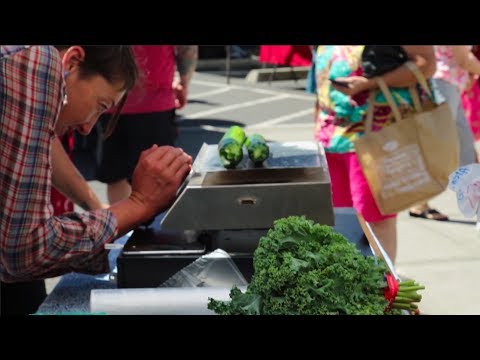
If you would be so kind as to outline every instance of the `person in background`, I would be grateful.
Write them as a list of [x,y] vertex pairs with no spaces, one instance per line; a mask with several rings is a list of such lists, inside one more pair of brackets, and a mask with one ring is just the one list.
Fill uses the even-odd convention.
[[[475,74],[470,73],[468,85],[462,95],[462,103],[468,123],[473,134],[474,140],[477,142],[480,138],[480,83],[479,76]],[[480,45],[476,45],[472,47],[472,52],[479,61],[480,59]],[[476,226],[476,230],[480,232],[480,222],[477,222]],[[478,152],[476,151],[477,158],[475,162],[478,162]]]
[[[361,218],[369,223],[392,261],[396,259],[397,239],[396,214],[384,215],[380,213],[358,160],[353,143],[355,139],[363,135],[369,94],[370,90],[376,90],[374,112],[373,130],[377,131],[394,121],[392,112],[373,78],[364,78],[361,63],[361,58],[364,46],[318,46],[316,61],[317,87],[319,110],[316,121],[315,138],[324,146],[331,178],[333,202],[335,207],[354,207]],[[417,83],[416,78],[406,66],[402,65],[380,76],[388,86],[403,115],[415,110],[407,87]],[[433,46],[403,46],[409,60],[415,63],[427,79],[432,76],[436,66]],[[426,97],[422,93],[422,102]]]
[[[465,46],[435,46],[435,53],[437,64],[437,69],[433,77],[433,83],[435,87],[445,99],[451,110],[456,123],[460,146],[460,166],[471,164],[477,162],[477,157],[474,142],[473,134],[467,122],[462,103],[461,95],[465,90],[469,84],[471,75],[476,76],[480,75],[480,62],[471,51],[472,46]],[[428,203],[421,203],[410,209],[409,216],[433,220],[444,221],[449,220],[448,216],[430,207]]]
[[[462,103],[465,113],[465,115],[472,131],[475,141],[480,140],[480,85],[479,76],[475,74],[470,73],[468,85],[462,95]],[[478,60],[480,58],[480,45],[476,45],[472,47],[472,52]]]
[[142,153],[133,176],[131,196],[109,208],[54,216],[50,198],[52,184],[63,193],[79,202],[89,201],[88,184],[81,178],[56,137],[71,129],[87,135],[103,112],[116,108],[112,120],[117,115],[137,79],[137,69],[130,46],[0,46],[0,183],[0,271],[2,315],[24,315],[34,312],[45,296],[45,286],[37,281],[73,271],[92,274],[109,272],[108,253],[103,246],[149,219],[170,205],[180,184],[190,170],[192,159],[179,148],[153,146]]
[[[68,198],[54,187],[52,187],[51,194],[51,201],[53,208],[53,213],[55,216],[60,215],[66,212],[72,212],[74,209],[74,205],[73,201]],[[71,153],[73,149],[73,134],[70,130],[67,133],[60,137],[60,141],[67,155],[71,158]]]
[[[316,76],[317,76],[316,71],[316,62],[317,46],[311,46],[312,56],[312,61],[307,75],[305,91],[310,94],[316,94],[317,89]],[[319,107],[318,103],[318,99],[315,99],[314,106],[314,119],[316,119],[318,115],[318,111]]]
[[[143,75],[138,86],[133,89],[121,112],[116,129],[104,143],[99,169],[98,180],[107,184],[108,201],[112,204],[129,197],[131,190],[131,177],[141,152],[149,148],[154,144],[159,146],[166,145],[173,146],[177,137],[176,114],[176,109],[181,109],[187,104],[189,84],[195,70],[198,54],[198,46],[192,45],[149,45],[147,46],[132,46],[139,69]],[[102,124],[106,123],[107,117],[103,115]],[[177,70],[178,80],[174,79]]]
[[108,208],[108,205],[102,203],[90,186],[86,182],[84,177],[75,166],[72,161],[75,139],[75,134],[72,130],[68,130],[64,135],[58,137],[54,142],[52,146],[52,163],[55,168],[63,169],[65,174],[63,178],[68,179],[68,183],[64,182],[62,189],[60,191],[53,185],[51,192],[51,200],[53,208],[53,213],[55,216],[60,215],[66,212],[73,212],[75,203],[85,211],[104,208]]

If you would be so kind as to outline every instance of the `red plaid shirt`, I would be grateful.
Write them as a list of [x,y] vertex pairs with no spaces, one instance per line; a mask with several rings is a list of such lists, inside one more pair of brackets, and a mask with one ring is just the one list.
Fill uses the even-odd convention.
[[100,273],[108,271],[107,253],[104,249],[104,244],[112,241],[116,236],[118,228],[114,215],[108,210],[97,210],[79,214],[75,213],[53,216],[53,209],[50,203],[51,175],[51,147],[55,134],[54,129],[61,108],[64,91],[63,72],[59,53],[53,46],[0,46],[0,272],[0,280],[5,282],[24,281],[55,276],[72,271],[88,273]]

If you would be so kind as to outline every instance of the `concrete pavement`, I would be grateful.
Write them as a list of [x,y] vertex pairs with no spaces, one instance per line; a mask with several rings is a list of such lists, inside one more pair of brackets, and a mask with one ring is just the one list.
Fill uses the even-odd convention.
[[396,268],[403,273],[415,279],[426,286],[420,308],[425,314],[480,314],[480,291],[477,285],[477,278],[480,274],[480,233],[476,231],[474,219],[465,219],[457,208],[455,195],[452,191],[448,190],[430,202],[431,206],[450,216],[450,221],[444,222],[412,218],[405,211],[398,216],[398,252]]

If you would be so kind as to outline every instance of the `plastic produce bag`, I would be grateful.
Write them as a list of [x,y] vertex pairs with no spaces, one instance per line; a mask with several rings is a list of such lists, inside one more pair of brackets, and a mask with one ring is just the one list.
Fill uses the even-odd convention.
[[218,249],[201,257],[175,274],[158,287],[224,287],[231,288],[234,284],[239,287],[248,285],[246,280],[227,252]]
[[480,220],[480,164],[470,164],[459,168],[449,176],[449,183],[448,187],[456,193],[458,207],[464,216],[469,217],[477,216],[477,221]]

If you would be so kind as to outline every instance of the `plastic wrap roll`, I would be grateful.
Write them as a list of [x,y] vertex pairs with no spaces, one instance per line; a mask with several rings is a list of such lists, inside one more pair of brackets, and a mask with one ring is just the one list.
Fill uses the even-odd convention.
[[[229,295],[231,288],[199,287],[179,287],[177,288],[149,288],[127,289],[96,289],[91,291],[90,304],[90,312],[104,312],[110,315],[212,315],[215,313],[208,309],[208,298],[211,297],[217,300],[229,300]],[[245,287],[240,287],[241,291],[245,291]]]

